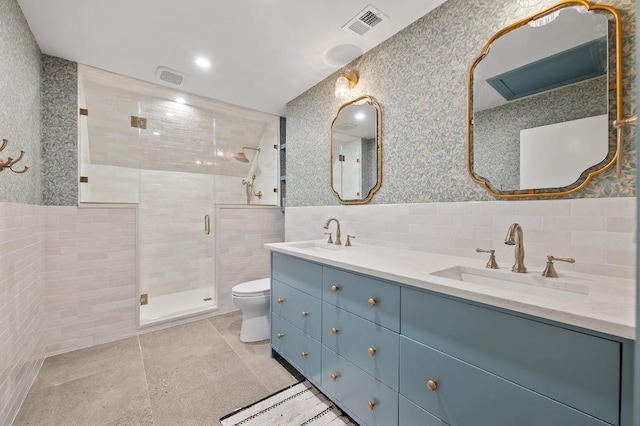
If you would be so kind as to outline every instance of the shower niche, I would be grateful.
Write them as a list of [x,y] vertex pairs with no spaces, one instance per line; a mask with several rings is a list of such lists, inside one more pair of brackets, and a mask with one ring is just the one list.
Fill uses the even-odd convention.
[[[217,309],[218,305],[218,290],[216,280],[215,205],[279,205],[279,117],[199,97],[181,94],[177,90],[79,65],[79,102],[82,109],[79,124],[80,159],[79,164],[79,185],[80,203],[92,203],[137,206],[137,255],[140,304],[138,323],[142,326]],[[244,181],[252,183],[250,198]],[[178,95],[186,99],[186,103],[176,102]]]

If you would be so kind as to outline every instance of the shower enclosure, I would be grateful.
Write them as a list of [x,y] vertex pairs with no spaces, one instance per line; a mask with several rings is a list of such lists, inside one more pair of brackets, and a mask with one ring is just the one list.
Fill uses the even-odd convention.
[[[277,144],[279,127],[278,117],[191,96],[186,103],[176,102],[178,93],[174,90],[83,66],[79,66],[79,101],[87,113],[80,121],[80,203],[137,204],[139,311],[140,326],[217,309],[217,295],[215,277],[215,204],[245,204],[248,200],[242,181],[255,175],[254,192],[265,196],[252,197],[251,204],[277,204],[278,178],[278,152],[272,145]],[[247,162],[240,162],[232,158],[246,146]]]

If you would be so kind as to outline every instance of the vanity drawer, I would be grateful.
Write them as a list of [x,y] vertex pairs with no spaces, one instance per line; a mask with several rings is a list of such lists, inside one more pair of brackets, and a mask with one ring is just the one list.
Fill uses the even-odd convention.
[[323,302],[322,323],[322,344],[362,369],[393,389],[398,390],[399,335],[381,326],[359,317],[328,303]]
[[355,314],[359,316],[397,332],[399,331],[400,296],[400,286],[361,275],[324,266],[323,277],[323,300]]
[[[363,425],[393,426],[398,424],[398,393],[393,390],[327,348],[323,346],[322,353],[323,389],[332,396],[354,415],[359,418],[359,423]],[[376,404],[370,407],[369,403]],[[334,381],[332,375],[336,376]]]
[[271,314],[271,345],[273,349],[281,355],[295,367],[318,385],[321,385],[321,344],[304,333],[284,319],[275,314]]
[[297,327],[305,333],[320,341],[321,337],[321,301],[309,295],[276,280],[272,280],[272,285],[271,289],[272,295],[272,311]]
[[449,426],[444,422],[418,406],[401,395],[399,397],[399,426]]
[[278,253],[272,253],[272,278],[318,298],[322,298],[322,266],[317,264]]
[[[529,425],[562,425],[603,426],[607,423],[532,391],[431,348],[401,336],[400,349],[400,393],[407,398],[451,426],[480,425],[498,426]],[[436,383],[436,390],[430,390],[426,384],[430,379]]]
[[490,309],[408,288],[402,288],[402,311],[401,326],[402,334],[457,358],[613,424],[618,424],[619,418],[621,347],[620,343]]

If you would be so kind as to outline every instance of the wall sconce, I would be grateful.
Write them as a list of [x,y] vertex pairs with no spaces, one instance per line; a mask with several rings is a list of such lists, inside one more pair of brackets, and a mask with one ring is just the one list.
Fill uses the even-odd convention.
[[[25,153],[24,151],[20,151],[19,158],[15,159],[8,157],[6,161],[3,161],[0,157],[0,171],[4,171],[2,170],[7,169],[17,174],[25,173],[30,167],[24,166],[23,170],[19,171],[15,170],[13,166],[20,161],[21,161]],[[0,148],[0,152],[4,150],[8,143],[8,139],[3,139]]]
[[358,76],[354,71],[349,73],[340,73],[335,85],[335,97],[339,99],[344,99],[348,97],[350,89],[352,89],[356,86],[358,81]]

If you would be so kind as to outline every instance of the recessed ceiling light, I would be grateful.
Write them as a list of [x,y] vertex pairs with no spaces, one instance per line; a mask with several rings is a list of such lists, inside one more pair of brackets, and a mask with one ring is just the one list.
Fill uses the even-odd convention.
[[365,118],[365,114],[363,112],[359,112],[355,114],[355,118],[358,120],[363,120]]
[[175,102],[182,104],[185,104],[186,102],[186,100],[185,99],[181,97],[177,97],[175,100]]
[[167,112],[166,115],[170,117],[173,117],[175,114],[171,112]]
[[203,69],[207,69],[211,67],[211,62],[208,58],[200,56],[195,59],[195,62],[197,66]]
[[153,135],[158,136],[160,135],[160,132],[159,131],[155,131],[154,130]]

